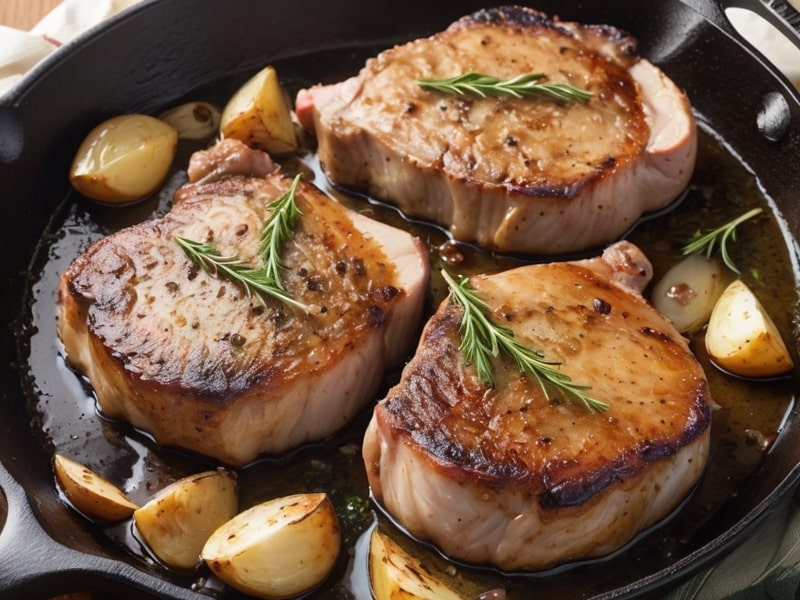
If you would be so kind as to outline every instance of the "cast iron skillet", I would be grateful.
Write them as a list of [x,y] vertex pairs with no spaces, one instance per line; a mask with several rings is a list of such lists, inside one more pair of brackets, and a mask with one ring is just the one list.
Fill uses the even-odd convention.
[[[300,0],[165,0],[147,1],[55,53],[0,103],[0,180],[2,184],[3,293],[0,300],[8,328],[2,333],[0,383],[0,485],[7,504],[5,523],[0,535],[0,595],[41,597],[73,591],[105,592],[111,596],[193,598],[206,597],[138,562],[101,536],[93,535],[85,522],[59,500],[53,484],[50,456],[25,405],[21,373],[25,372],[14,338],[29,333],[8,330],[23,324],[31,262],[51,214],[67,192],[67,169],[77,145],[91,127],[106,117],[133,111],[153,112],[203,85],[235,72],[248,72],[283,57],[366,43],[379,46],[440,30],[456,18],[487,5],[486,0],[384,2],[373,0],[340,0],[334,4]],[[540,0],[531,5],[562,18],[617,25],[639,38],[641,52],[660,66],[689,94],[700,121],[721,135],[728,146],[755,175],[792,240],[800,239],[800,96],[758,53],[744,45],[728,26],[720,6],[713,0],[606,1]],[[711,564],[741,542],[793,492],[800,477],[800,407],[791,408],[776,444],[738,495],[713,519],[706,544],[669,567],[601,593],[597,598],[642,596],[662,591],[701,568]],[[798,38],[785,24],[797,16],[783,7],[784,20],[767,11],[765,15],[797,42]],[[763,11],[761,2],[752,2],[754,10]]]

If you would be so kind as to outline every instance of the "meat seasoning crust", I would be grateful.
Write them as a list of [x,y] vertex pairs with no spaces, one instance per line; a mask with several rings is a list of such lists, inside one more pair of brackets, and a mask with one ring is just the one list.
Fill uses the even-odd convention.
[[[615,240],[643,214],[666,206],[685,189],[695,165],[696,129],[688,99],[662,71],[635,53],[635,40],[615,28],[566,22],[523,7],[501,7],[466,16],[441,33],[386,50],[368,62],[357,76],[338,84],[312,87],[297,94],[296,110],[304,125],[318,136],[320,159],[328,176],[338,184],[360,188],[398,205],[405,213],[445,225],[455,237],[493,250],[555,254],[590,248]],[[420,87],[417,80],[448,78],[474,71],[506,80],[528,73],[545,73],[548,82],[569,84],[593,93],[589,102],[560,102],[540,97],[481,97],[428,91]]]
[[704,373],[680,333],[639,295],[651,272],[633,283],[621,275],[648,271],[649,264],[636,247],[623,241],[607,250],[603,258],[523,267],[495,275],[472,277],[473,288],[491,306],[491,319],[511,328],[519,342],[544,352],[546,359],[562,361],[561,369],[576,383],[591,386],[590,396],[611,405],[606,413],[594,413],[553,389],[549,402],[536,382],[520,374],[511,359],[495,360],[495,390],[484,386],[459,352],[461,308],[446,299],[426,326],[416,354],[404,371],[400,382],[377,407],[364,439],[364,459],[373,495],[411,534],[436,543],[448,556],[473,563],[491,563],[504,570],[542,570],[563,562],[604,555],[618,548],[673,510],[698,481],[708,454],[711,397]]
[[125,420],[153,434],[158,443],[189,449],[237,466],[249,462],[262,452],[278,453],[307,441],[324,437],[345,426],[375,393],[387,366],[397,366],[411,346],[427,282],[427,254],[418,239],[349,211],[302,181],[295,197],[303,214],[282,254],[286,288],[298,300],[312,307],[308,313],[282,305],[278,300],[250,297],[236,283],[195,267],[174,240],[175,235],[214,245],[222,255],[237,255],[246,263],[259,266],[259,232],[267,216],[266,205],[288,190],[291,180],[275,173],[266,177],[222,176],[213,181],[187,185],[176,196],[176,204],[165,217],[128,228],[94,243],[63,275],[59,293],[59,331],[71,365],[89,377],[104,415]]

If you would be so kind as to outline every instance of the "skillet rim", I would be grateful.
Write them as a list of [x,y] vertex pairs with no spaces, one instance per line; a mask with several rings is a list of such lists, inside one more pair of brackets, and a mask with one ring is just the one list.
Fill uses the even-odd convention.
[[[674,564],[672,568],[661,571],[635,582],[626,588],[598,596],[595,598],[618,597],[618,592],[629,593],[643,593],[663,587],[664,576],[692,564],[692,570],[696,571],[719,558],[720,553],[730,549],[731,542],[743,536],[747,537],[794,489],[800,481],[800,465],[795,465],[777,487],[730,529],[693,553]],[[164,0],[144,0],[129,10],[92,29],[65,45],[34,68],[15,89],[0,98],[0,110],[22,104],[34,93],[40,81],[46,78],[89,41],[95,40],[122,26],[128,21],[140,18],[139,14],[152,10],[154,6],[164,4]],[[745,49],[762,67],[766,67],[773,78],[779,81],[795,100],[800,106],[800,94],[770,65],[765,65],[760,54],[742,44],[741,40],[724,25],[706,20],[721,31],[740,47]],[[676,0],[696,11],[695,5],[715,5],[715,3],[695,0]],[[796,238],[794,238],[794,257],[798,255]],[[243,65],[243,71],[251,67]],[[793,429],[798,429],[795,423]]]

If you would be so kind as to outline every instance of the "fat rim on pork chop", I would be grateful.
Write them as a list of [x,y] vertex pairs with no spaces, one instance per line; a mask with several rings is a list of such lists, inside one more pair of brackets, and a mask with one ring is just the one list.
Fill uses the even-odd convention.
[[88,377],[104,415],[122,419],[152,434],[158,443],[194,451],[233,465],[244,465],[263,453],[278,454],[343,429],[378,391],[385,369],[400,366],[414,342],[428,281],[428,254],[419,238],[349,210],[311,185],[299,182],[295,199],[302,214],[282,252],[286,290],[298,301],[311,308],[307,312],[252,293],[192,262],[175,240],[181,237],[214,246],[222,256],[237,256],[246,264],[259,266],[260,231],[267,217],[268,205],[290,189],[293,180],[280,173],[264,153],[227,139],[211,149],[196,154],[188,171],[195,180],[176,191],[173,207],[164,217],[129,227],[95,242],[70,265],[60,280],[58,326],[69,364]]
[[[356,188],[397,205],[405,214],[445,225],[456,239],[501,252],[559,254],[594,248],[618,239],[642,214],[664,208],[683,192],[692,173],[696,155],[696,125],[687,96],[659,69],[635,53],[635,39],[612,27],[562,21],[525,7],[506,6],[465,16],[440,33],[389,49],[368,61],[359,74],[338,84],[313,86],[297,93],[296,112],[303,125],[317,136],[319,158],[328,177],[337,185]],[[419,80],[453,77],[475,71],[503,80],[530,73],[544,74],[546,83],[570,84],[593,94],[588,102],[564,102],[540,97],[478,96],[439,93],[421,88]]]
[[373,497],[412,535],[435,544],[449,557],[470,563],[489,564],[505,571],[544,570],[566,562],[608,555],[660,520],[681,503],[702,474],[708,457],[712,400],[704,372],[679,331],[640,295],[653,273],[648,260],[634,244],[619,242],[594,259],[533,265],[471,278],[473,287],[489,307],[492,320],[510,328],[518,341],[542,352],[576,383],[591,386],[591,396],[608,404],[608,412],[591,412],[568,396],[546,395],[538,383],[521,374],[511,359],[494,359],[495,388],[487,387],[461,353],[459,328],[463,313],[458,304],[446,298],[426,326],[415,355],[404,369],[400,381],[376,407],[364,438],[363,457]]

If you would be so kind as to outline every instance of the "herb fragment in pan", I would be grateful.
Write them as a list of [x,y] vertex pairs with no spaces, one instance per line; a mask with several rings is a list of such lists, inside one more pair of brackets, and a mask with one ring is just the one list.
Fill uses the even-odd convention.
[[238,283],[244,288],[248,295],[255,295],[263,301],[263,296],[269,296],[296,308],[307,311],[309,307],[293,298],[285,288],[282,279],[281,272],[284,268],[281,258],[280,248],[292,235],[295,222],[302,214],[296,204],[295,195],[301,175],[297,175],[286,193],[268,205],[271,214],[261,231],[259,250],[265,265],[261,268],[254,268],[246,264],[237,256],[223,256],[214,246],[178,236],[174,239],[194,264],[215,276],[221,276]]
[[739,270],[731,258],[728,251],[728,241],[736,241],[736,230],[739,225],[763,212],[763,208],[754,208],[719,227],[704,233],[697,231],[692,238],[682,249],[684,255],[693,254],[703,254],[710,259],[718,243],[720,255],[725,265],[733,272],[739,274]]
[[502,80],[496,77],[475,72],[471,72],[450,78],[438,79],[419,79],[418,83],[423,89],[458,95],[472,94],[483,98],[490,96],[512,96],[518,98],[534,95],[543,95],[562,102],[588,101],[592,96],[592,92],[567,84],[545,82],[546,75],[542,73],[536,73],[520,75],[508,80]]
[[461,306],[463,311],[460,327],[461,343],[459,349],[469,364],[474,364],[481,382],[488,386],[494,386],[494,380],[491,359],[498,356],[501,350],[515,361],[521,373],[532,376],[540,385],[546,398],[550,399],[552,390],[556,389],[578,400],[591,412],[608,410],[609,405],[592,397],[588,393],[590,387],[574,383],[571,378],[557,369],[561,363],[546,360],[542,352],[526,347],[515,339],[512,330],[491,321],[488,315],[488,305],[472,288],[468,278],[461,276],[457,282],[443,269],[442,274],[449,287],[451,301]]

